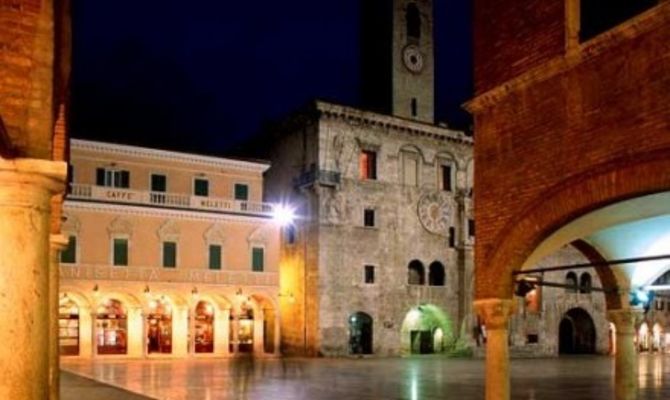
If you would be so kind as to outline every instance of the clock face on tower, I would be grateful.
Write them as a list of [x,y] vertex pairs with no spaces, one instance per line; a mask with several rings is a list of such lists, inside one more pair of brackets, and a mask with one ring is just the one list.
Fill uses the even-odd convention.
[[448,236],[449,228],[451,224],[452,214],[452,208],[449,196],[446,193],[437,192],[428,194],[420,198],[418,205],[418,216],[421,223],[427,231],[440,236]]
[[424,66],[424,59],[422,54],[417,46],[413,45],[407,45],[403,50],[403,61],[406,68],[413,73],[417,73],[421,72]]

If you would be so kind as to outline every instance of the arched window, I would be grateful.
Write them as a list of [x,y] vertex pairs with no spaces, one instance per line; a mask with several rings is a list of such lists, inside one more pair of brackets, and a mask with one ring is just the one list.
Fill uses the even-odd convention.
[[566,288],[566,292],[569,293],[576,293],[578,290],[578,284],[577,275],[573,272],[568,272],[565,279]]
[[445,269],[443,264],[437,261],[436,261],[429,265],[429,278],[428,278],[430,286],[445,286]]
[[592,284],[592,278],[590,274],[586,272],[583,272],[580,278],[579,292],[582,293],[589,293],[591,292]]
[[414,260],[409,263],[408,268],[408,284],[413,285],[424,285],[425,281],[425,271],[424,266],[419,260]]
[[418,40],[420,39],[421,31],[421,18],[419,10],[416,3],[409,3],[407,7],[406,14],[406,19],[407,37]]

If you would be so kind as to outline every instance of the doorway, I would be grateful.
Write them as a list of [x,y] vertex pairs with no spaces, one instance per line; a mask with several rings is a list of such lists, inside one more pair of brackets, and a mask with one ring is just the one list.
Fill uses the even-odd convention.
[[361,312],[353,313],[349,318],[349,344],[350,354],[373,354],[373,320],[368,314]]
[[596,336],[595,325],[590,315],[583,308],[573,308],[564,314],[559,326],[559,354],[595,354],[596,350]]

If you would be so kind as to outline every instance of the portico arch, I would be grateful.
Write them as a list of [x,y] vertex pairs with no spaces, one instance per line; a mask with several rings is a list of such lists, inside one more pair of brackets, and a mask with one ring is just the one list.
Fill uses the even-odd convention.
[[[478,237],[477,251],[480,255],[476,267],[476,298],[511,298],[513,288],[511,272],[532,265],[544,256],[573,241],[586,237],[595,232],[622,222],[638,220],[649,214],[658,215],[666,212],[660,201],[655,207],[635,208],[623,203],[627,201],[642,201],[653,192],[657,196],[669,196],[667,191],[670,187],[670,162],[666,150],[648,153],[636,161],[614,159],[604,165],[561,182],[546,190],[519,210],[518,215],[509,219],[508,223],[500,229],[492,240],[487,242]],[[627,287],[628,283],[625,274],[618,274],[609,269],[596,269],[600,279],[606,288]],[[624,304],[618,296],[607,293],[606,298],[609,309],[618,309]],[[588,215],[620,203],[623,207],[615,213],[601,212],[594,216]],[[496,284],[490,284],[494,276]],[[591,224],[584,223],[586,217]]]
[[[502,382],[501,393],[508,393],[509,382],[507,333],[509,316],[514,310],[512,295],[514,284],[513,272],[531,268],[541,259],[570,242],[591,259],[613,259],[645,256],[643,246],[615,245],[625,230],[636,229],[636,224],[652,226],[657,218],[670,218],[670,160],[667,151],[649,151],[635,160],[614,158],[607,162],[571,176],[542,191],[538,191],[530,199],[505,208],[512,213],[504,224],[477,239],[476,284],[476,307],[486,322],[488,336],[487,351],[487,391],[493,390],[495,382]],[[629,296],[632,290],[652,281],[670,267],[664,264],[653,268],[636,268],[635,264],[610,267],[594,268],[604,289],[609,319],[616,325],[615,391],[622,396],[629,396],[636,387],[635,377],[636,361],[633,340],[638,312],[629,306]],[[654,270],[654,274],[637,275],[635,271]],[[477,201],[478,207],[486,206],[486,202]],[[626,249],[629,254],[622,254],[621,249]]]
[[448,350],[453,341],[453,322],[445,312],[438,306],[431,304],[422,304],[409,310],[404,319],[401,328],[401,352],[404,354],[425,354],[442,353]]
[[256,352],[268,355],[276,354],[278,352],[280,339],[280,325],[277,301],[267,294],[258,292],[251,296],[257,304],[260,312],[256,319],[258,323],[256,330],[259,345]]

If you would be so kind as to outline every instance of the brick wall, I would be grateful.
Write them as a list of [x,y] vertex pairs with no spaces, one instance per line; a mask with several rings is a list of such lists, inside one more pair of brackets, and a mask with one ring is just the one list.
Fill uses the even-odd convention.
[[561,54],[565,46],[564,29],[564,0],[476,0],[474,11],[475,37],[474,45],[475,77],[476,92],[481,93],[551,58]]
[[[59,101],[53,102],[54,98],[61,99],[67,84],[63,78],[69,75],[69,61],[64,61],[57,69],[61,83],[54,92],[54,64],[55,32],[63,33],[62,39],[69,36],[69,29],[61,29],[64,23],[68,23],[68,9],[62,6],[67,1],[59,1],[57,7],[50,0],[0,0],[0,70],[2,74],[0,80],[0,115],[13,148],[18,156],[47,159],[52,159],[51,141],[53,133],[54,119]],[[69,49],[69,40],[58,41],[60,49]],[[55,16],[54,9],[59,14]]]
[[[523,82],[504,89],[497,87],[499,98],[490,98],[488,104],[475,99],[474,108],[477,137],[475,152],[476,165],[477,271],[477,297],[508,296],[512,289],[510,271],[520,267],[532,250],[553,231],[578,216],[610,203],[636,196],[670,189],[670,46],[670,7],[665,3],[642,16],[584,44],[575,53],[541,65]],[[482,52],[477,60],[480,88],[502,83],[505,78],[519,74],[540,61],[515,64],[522,49],[493,51],[494,57],[484,58]],[[491,28],[480,19],[477,23],[478,41],[485,40]],[[496,46],[518,46],[519,40],[501,35]],[[524,51],[531,53],[546,40],[546,31],[539,31],[537,41]],[[540,2],[526,1],[526,7],[545,8]],[[508,15],[510,25],[515,25],[518,17]],[[478,7],[496,3],[492,1],[479,1]],[[492,44],[480,44],[476,48],[492,48]],[[480,17],[493,10],[478,10]]]

